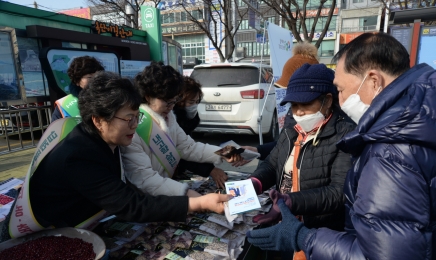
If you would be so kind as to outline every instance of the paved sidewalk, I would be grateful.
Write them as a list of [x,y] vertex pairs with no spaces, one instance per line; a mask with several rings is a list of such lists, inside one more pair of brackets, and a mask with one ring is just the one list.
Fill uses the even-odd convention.
[[18,178],[24,178],[26,174],[32,158],[34,154],[36,148],[32,148],[23,150],[2,155],[0,155],[0,181],[13,177]]

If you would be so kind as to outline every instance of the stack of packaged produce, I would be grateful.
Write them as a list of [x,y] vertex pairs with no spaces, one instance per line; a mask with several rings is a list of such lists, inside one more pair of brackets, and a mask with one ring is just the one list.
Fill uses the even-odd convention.
[[[130,259],[140,260],[155,259],[177,259],[209,259],[213,260],[226,259],[237,259],[242,251],[247,231],[252,230],[256,225],[252,220],[253,216],[267,212],[271,207],[267,193],[257,196],[262,208],[238,214],[230,215],[226,207],[226,216],[213,213],[198,213],[188,215],[186,222],[180,223],[171,222],[153,223],[124,223],[113,219],[98,226],[94,231],[102,237],[110,251],[110,259]],[[213,180],[197,176],[185,175],[182,181],[187,183],[193,189],[202,194],[218,192]],[[227,172],[230,181],[246,179],[249,175],[245,173]]]

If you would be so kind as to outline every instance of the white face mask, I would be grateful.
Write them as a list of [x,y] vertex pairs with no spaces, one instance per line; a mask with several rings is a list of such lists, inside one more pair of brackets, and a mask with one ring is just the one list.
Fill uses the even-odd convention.
[[[360,119],[369,107],[371,105],[368,105],[362,102],[359,95],[357,94],[359,91],[368,75],[368,73],[364,78],[359,87],[356,93],[349,96],[342,105],[341,108],[357,125]],[[381,85],[375,94],[374,97],[375,98],[381,88]]]
[[[294,114],[293,116],[298,125],[307,133],[314,129],[317,126],[325,119],[325,117],[319,110],[317,113],[302,116],[298,116]],[[324,103],[324,99],[321,106],[320,110],[322,109]]]
[[198,111],[197,109],[198,105],[199,104],[195,104],[187,107],[185,107],[186,113],[187,111],[187,116],[189,119],[193,119],[196,115]]

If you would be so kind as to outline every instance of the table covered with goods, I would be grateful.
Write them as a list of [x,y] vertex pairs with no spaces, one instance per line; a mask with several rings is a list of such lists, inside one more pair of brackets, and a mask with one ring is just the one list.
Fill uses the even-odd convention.
[[[270,211],[271,206],[267,193],[258,196],[261,207],[253,210],[231,215],[227,206],[225,216],[209,212],[189,214],[184,223],[174,222],[137,223],[124,222],[114,217],[105,218],[92,232],[71,228],[46,230],[18,239],[5,242],[0,245],[0,259],[12,259],[11,255],[15,254],[20,257],[14,259],[30,259],[17,254],[19,250],[29,254],[37,248],[44,248],[52,253],[48,254],[43,250],[37,253],[42,255],[42,259],[101,259],[104,254],[105,259],[200,259],[239,259],[247,250],[243,247],[246,240],[246,232],[256,227],[252,220],[253,216]],[[209,193],[224,192],[218,189],[212,179],[189,174],[178,175],[178,181],[187,183],[190,188],[204,195]],[[247,178],[250,174],[228,171],[228,182],[243,180]],[[70,257],[49,258],[48,255],[65,254],[69,253]],[[16,249],[11,245],[11,241],[22,248]]]

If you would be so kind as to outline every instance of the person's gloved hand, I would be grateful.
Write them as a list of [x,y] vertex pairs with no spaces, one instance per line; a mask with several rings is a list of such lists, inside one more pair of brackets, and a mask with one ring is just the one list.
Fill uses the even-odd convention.
[[302,222],[298,221],[296,217],[292,214],[285,204],[282,199],[279,199],[277,203],[282,215],[283,220],[278,224],[267,228],[249,231],[247,234],[248,242],[264,250],[285,251],[287,252],[305,250],[305,246],[304,243],[309,235],[315,233],[315,229],[309,229],[304,226]]
[[255,190],[257,195],[258,195],[262,193],[262,183],[257,178],[251,177],[250,178],[253,184],[253,186]]
[[270,197],[273,203],[273,206],[268,214],[260,214],[253,217],[253,222],[256,223],[260,224],[271,223],[271,222],[276,223],[280,221],[282,217],[279,206],[277,205],[278,199],[282,199],[285,205],[290,209],[291,209],[292,205],[292,201],[288,194],[282,194],[276,190],[271,190],[270,193]]

